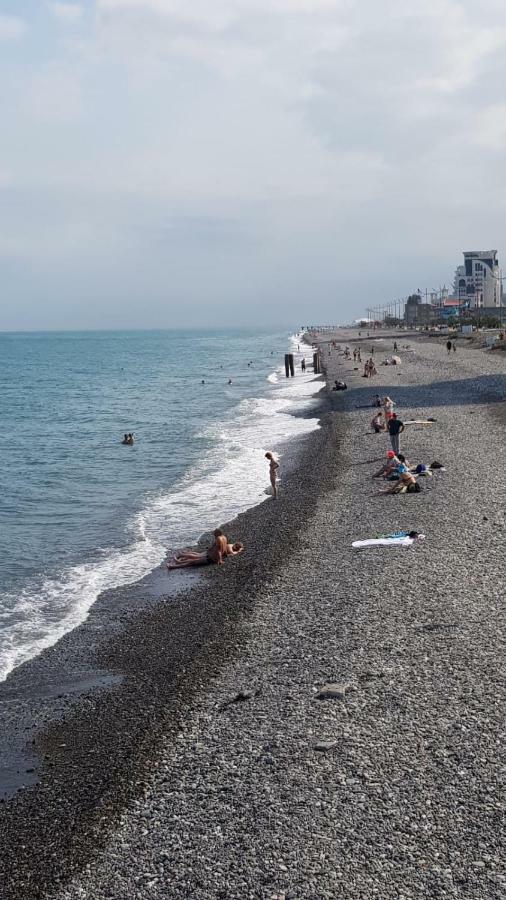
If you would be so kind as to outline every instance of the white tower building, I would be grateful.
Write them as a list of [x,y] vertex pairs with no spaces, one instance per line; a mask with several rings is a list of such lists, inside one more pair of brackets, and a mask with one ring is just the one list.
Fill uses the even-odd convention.
[[464,251],[464,265],[458,266],[455,275],[454,294],[459,300],[461,304],[467,304],[469,308],[492,307],[500,307],[502,303],[502,272],[498,262],[496,249],[487,251]]

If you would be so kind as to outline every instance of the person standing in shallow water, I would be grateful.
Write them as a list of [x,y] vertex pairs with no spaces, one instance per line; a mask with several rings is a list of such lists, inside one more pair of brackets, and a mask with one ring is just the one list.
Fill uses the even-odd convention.
[[273,454],[270,451],[265,454],[265,458],[269,461],[269,473],[273,496],[276,500],[278,496],[277,484],[277,480],[278,476],[277,471],[279,468],[279,464],[276,460]]

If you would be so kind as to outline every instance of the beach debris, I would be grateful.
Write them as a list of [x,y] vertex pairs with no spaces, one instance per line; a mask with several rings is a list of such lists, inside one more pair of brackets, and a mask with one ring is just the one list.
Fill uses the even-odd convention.
[[419,630],[421,631],[430,632],[440,630],[451,630],[455,629],[459,627],[457,623],[439,623],[431,623],[420,626]]
[[221,705],[220,709],[222,710],[235,703],[244,702],[260,695],[262,688],[258,688],[255,690],[241,690],[232,698]]
[[316,699],[345,699],[346,694],[354,687],[349,683],[342,683],[328,682],[318,692],[316,695]]

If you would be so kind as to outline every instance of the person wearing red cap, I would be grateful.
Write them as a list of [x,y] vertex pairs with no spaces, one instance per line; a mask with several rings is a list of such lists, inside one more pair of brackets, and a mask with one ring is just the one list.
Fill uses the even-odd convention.
[[394,473],[397,467],[400,463],[395,453],[391,450],[387,452],[387,458],[386,463],[382,466],[378,472],[374,473],[373,477],[383,477],[385,478]]

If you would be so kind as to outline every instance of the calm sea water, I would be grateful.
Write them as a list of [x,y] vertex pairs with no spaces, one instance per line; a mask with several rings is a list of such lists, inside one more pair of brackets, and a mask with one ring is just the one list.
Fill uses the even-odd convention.
[[[295,335],[260,331],[157,331],[0,334],[0,401],[2,412],[0,486],[0,678],[81,622],[101,590],[138,580],[163,560],[168,547],[178,547],[265,498],[268,471],[262,454],[287,438],[317,428],[317,419],[294,417],[293,412],[312,406],[317,385],[309,372],[287,382],[281,364],[286,350],[298,352]],[[135,432],[134,447],[123,446],[120,439],[125,431]]]

